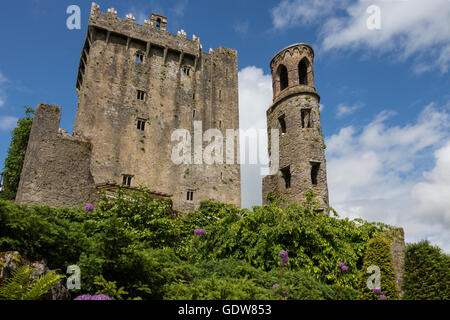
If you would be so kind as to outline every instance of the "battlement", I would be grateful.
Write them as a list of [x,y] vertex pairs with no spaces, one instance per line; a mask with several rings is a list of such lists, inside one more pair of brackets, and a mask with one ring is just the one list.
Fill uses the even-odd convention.
[[201,49],[200,38],[193,34],[193,39],[187,39],[185,31],[181,30],[175,35],[166,30],[167,24],[167,18],[163,15],[152,13],[149,20],[145,20],[144,25],[135,23],[135,17],[130,13],[123,19],[117,17],[117,11],[113,8],[109,8],[106,13],[101,12],[98,4],[92,3],[89,23],[89,27],[102,29],[108,32],[119,34],[140,41],[149,42],[153,45],[165,48],[166,47],[171,50],[180,52],[194,56],[199,56]]

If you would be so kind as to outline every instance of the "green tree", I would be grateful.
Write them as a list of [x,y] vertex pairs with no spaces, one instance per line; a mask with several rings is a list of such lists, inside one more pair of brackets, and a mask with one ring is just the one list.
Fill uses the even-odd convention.
[[[388,300],[394,300],[399,299],[396,283],[396,278],[390,250],[390,244],[387,239],[380,237],[370,238],[364,258],[363,266],[361,270],[360,279],[358,287],[359,294],[358,295],[358,299],[367,300],[378,300],[381,295],[386,296]],[[367,273],[367,269],[371,266],[377,266],[380,268],[381,286],[381,294],[375,294],[367,285],[367,280],[372,275]]]
[[15,198],[19,182],[29,138],[32,124],[34,111],[29,107],[25,105],[25,117],[18,120],[16,128],[12,132],[12,136],[7,156],[5,160],[5,166],[2,173],[3,181],[3,188],[0,193],[0,197],[7,200],[11,200]]
[[446,300],[450,299],[450,257],[444,253],[440,248],[430,245],[428,241],[423,241],[415,244],[409,244],[406,249],[403,281],[402,288],[404,291],[404,299],[413,300]]

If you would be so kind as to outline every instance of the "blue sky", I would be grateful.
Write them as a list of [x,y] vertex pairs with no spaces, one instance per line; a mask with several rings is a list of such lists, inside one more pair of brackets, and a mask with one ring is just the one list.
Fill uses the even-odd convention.
[[[193,34],[199,36],[204,50],[225,46],[238,50],[241,127],[265,129],[265,112],[272,98],[269,62],[275,53],[292,43],[307,42],[315,49],[315,86],[321,97],[322,110],[321,119],[327,146],[327,170],[331,205],[343,216],[360,217],[372,221],[380,221],[404,227],[408,241],[427,239],[450,251],[450,19],[450,2],[446,0],[373,1],[359,0],[295,0],[273,1],[240,0],[214,1],[192,0],[138,0],[98,1],[100,10],[104,12],[113,6],[121,18],[131,11],[139,24],[153,12],[168,16],[168,30],[174,33],[183,28],[190,39]],[[3,161],[9,144],[10,132],[18,118],[24,115],[23,105],[35,106],[41,102],[63,106],[61,127],[71,132],[75,117],[77,102],[75,83],[79,58],[86,30],[91,1],[64,1],[24,0],[4,3],[0,15],[2,47],[0,54],[0,157]],[[246,207],[259,204],[261,196],[259,166],[243,169],[243,202]],[[81,30],[68,30],[66,26],[66,8],[73,4],[81,7]],[[375,4],[380,11],[380,29],[370,30],[366,23],[371,15],[366,9]]]

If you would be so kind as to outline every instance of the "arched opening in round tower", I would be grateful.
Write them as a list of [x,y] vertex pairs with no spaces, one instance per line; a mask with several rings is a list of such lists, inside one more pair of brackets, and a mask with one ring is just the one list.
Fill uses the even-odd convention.
[[288,73],[286,66],[280,64],[278,74],[279,75],[280,87],[280,91],[284,90],[285,89],[289,86]]
[[299,63],[298,67],[299,81],[299,85],[308,85],[308,76],[307,78],[308,72],[308,66],[309,64],[307,58],[303,58]]

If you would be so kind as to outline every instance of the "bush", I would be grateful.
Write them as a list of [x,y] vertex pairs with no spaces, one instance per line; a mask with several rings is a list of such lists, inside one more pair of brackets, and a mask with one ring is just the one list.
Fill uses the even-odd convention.
[[29,207],[12,204],[7,201],[0,200],[0,251],[6,251],[13,250],[17,251],[31,259],[39,260],[45,259],[50,269],[65,269],[68,265],[73,264],[77,261],[81,253],[88,248],[91,244],[90,240],[84,230],[83,224],[60,217],[66,215],[69,210],[74,215],[80,214],[80,210],[74,209],[57,209],[46,206],[35,206]]
[[180,282],[171,284],[165,288],[166,290],[165,299],[176,300],[267,300],[272,298],[272,290],[259,287],[255,284],[253,280],[245,278],[239,279],[227,277],[219,278],[213,276],[206,279],[195,279],[190,283],[184,283]]
[[380,268],[381,286],[381,294],[386,296],[390,300],[399,299],[397,286],[396,285],[396,278],[391,255],[390,248],[390,242],[386,239],[381,237],[377,237],[370,240],[364,258],[363,268],[362,266],[358,290],[358,299],[369,300],[379,300],[379,294],[374,293],[367,285],[367,281],[371,274],[366,273],[369,266],[377,266]]
[[[283,209],[278,200],[261,207],[255,207],[253,212],[233,206],[209,201],[202,202],[200,209],[183,216],[175,215],[169,202],[151,199],[145,192],[126,193],[120,189],[115,197],[106,198],[99,202],[92,211],[81,208],[54,208],[46,206],[21,206],[0,200],[0,250],[16,250],[34,259],[45,259],[50,268],[64,270],[70,265],[76,264],[80,267],[82,290],[73,294],[92,294],[106,290],[117,298],[124,292],[128,293],[126,298],[161,299],[194,296],[199,298],[230,297],[285,299],[335,299],[338,289],[340,300],[353,297],[356,280],[368,239],[386,229],[385,225],[355,220],[341,219],[317,212],[317,206],[312,198],[302,204],[290,205]],[[281,249],[289,252],[289,262],[284,269],[284,277],[277,290],[272,291],[272,286],[279,281]],[[337,265],[342,260],[349,266],[349,271],[339,277],[336,271]],[[199,228],[206,229],[206,234],[194,236],[194,230]],[[221,289],[209,294],[206,289],[216,284]],[[239,286],[243,287],[234,294],[230,292]],[[286,290],[288,295],[281,294]]]
[[440,248],[430,245],[428,241],[423,241],[416,244],[409,244],[406,249],[403,280],[402,287],[404,294],[403,298],[411,300],[450,300],[450,257],[444,253]]
[[205,226],[206,232],[204,240],[200,242],[198,251],[203,260],[216,260],[230,258],[245,261],[257,268],[261,268],[267,271],[279,266],[280,262],[277,254],[282,250],[286,250],[290,256],[289,268],[303,270],[322,282],[332,284],[337,282],[336,269],[338,261],[345,261],[349,268],[346,285],[350,287],[355,287],[358,277],[358,270],[362,264],[362,259],[368,240],[375,235],[387,229],[386,225],[366,222],[361,220],[340,219],[318,212],[315,202],[309,201],[301,204],[290,204],[284,211],[276,202],[260,207],[254,207],[252,212],[248,210],[229,209],[224,207],[218,209],[221,218]]

